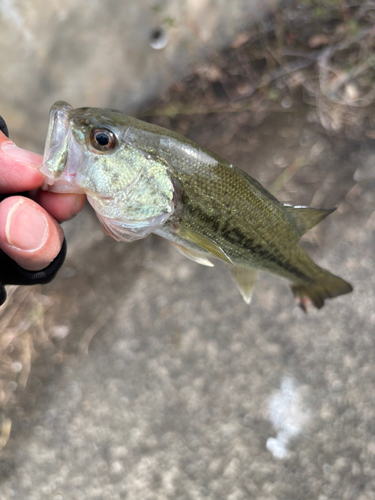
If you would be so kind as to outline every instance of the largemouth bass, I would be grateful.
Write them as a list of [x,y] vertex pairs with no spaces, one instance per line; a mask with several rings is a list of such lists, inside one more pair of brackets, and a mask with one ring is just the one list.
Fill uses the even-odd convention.
[[66,102],[58,102],[51,108],[49,129],[41,172],[45,175],[44,188],[54,192],[85,193],[107,234],[120,241],[132,241],[154,233],[169,240],[187,257],[203,265],[213,266],[210,256],[224,261],[231,271],[245,302],[250,302],[258,270],[269,272],[289,281],[296,300],[304,311],[310,304],[321,309],[326,299],[353,291],[350,284],[316,265],[298,244],[301,236],[333,211],[283,205],[255,180],[217,155],[179,134],[125,115],[118,111],[95,108],[74,109]]

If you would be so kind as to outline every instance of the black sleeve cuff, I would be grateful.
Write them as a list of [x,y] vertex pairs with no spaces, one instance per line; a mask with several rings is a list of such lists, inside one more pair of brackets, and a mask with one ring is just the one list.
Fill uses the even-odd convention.
[[49,282],[54,278],[65,260],[67,248],[66,240],[64,239],[60,252],[54,260],[44,269],[40,271],[29,271],[22,268],[4,252],[0,249],[0,306],[4,303],[6,299],[5,285],[27,285],[44,284]]

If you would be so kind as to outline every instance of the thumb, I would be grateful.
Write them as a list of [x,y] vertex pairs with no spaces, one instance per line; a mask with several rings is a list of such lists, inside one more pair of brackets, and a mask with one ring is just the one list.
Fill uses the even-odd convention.
[[23,268],[31,271],[42,270],[52,262],[59,252],[64,238],[62,230],[58,224],[41,206],[29,199],[18,196],[14,196],[4,200],[0,204],[0,248],[6,253]]

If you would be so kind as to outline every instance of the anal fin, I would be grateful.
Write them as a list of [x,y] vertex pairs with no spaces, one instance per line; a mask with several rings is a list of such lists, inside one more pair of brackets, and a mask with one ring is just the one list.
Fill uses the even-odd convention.
[[214,264],[213,264],[202,254],[191,249],[182,246],[174,242],[171,242],[174,247],[183,255],[193,261],[199,264],[209,267],[214,267]]
[[237,287],[246,303],[250,304],[257,277],[257,270],[250,268],[241,267],[237,266],[230,266],[229,269],[231,273],[235,280]]

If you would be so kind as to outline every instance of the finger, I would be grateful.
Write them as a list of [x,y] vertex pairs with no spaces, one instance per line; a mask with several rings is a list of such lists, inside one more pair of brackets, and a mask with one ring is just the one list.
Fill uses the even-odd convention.
[[62,222],[70,219],[81,211],[85,205],[86,196],[81,194],[67,194],[53,193],[46,191],[38,191],[36,201],[59,222]]
[[39,169],[42,163],[43,157],[35,153],[19,148],[0,131],[0,193],[10,193],[22,191],[26,191],[38,188],[43,184],[43,177]]
[[59,252],[64,238],[62,230],[58,224],[45,210],[32,200],[18,196],[8,198],[0,203],[0,248],[22,267],[28,270],[34,271],[43,269],[49,265]]

